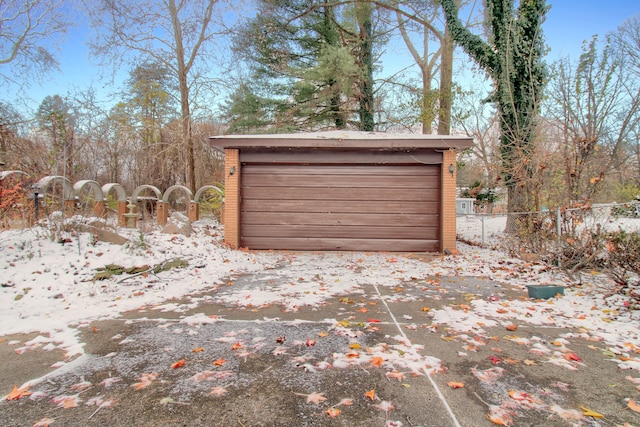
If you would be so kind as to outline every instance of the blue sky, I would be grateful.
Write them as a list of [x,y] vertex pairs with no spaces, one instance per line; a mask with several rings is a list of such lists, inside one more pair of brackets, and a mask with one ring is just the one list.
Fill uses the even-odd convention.
[[[593,34],[599,34],[603,37],[606,33],[614,30],[628,18],[636,14],[640,14],[640,0],[558,0],[549,2],[551,9],[544,25],[545,37],[550,49],[548,62],[568,55],[576,60],[581,52],[582,41],[590,39]],[[35,110],[45,96],[57,94],[64,95],[75,90],[83,90],[91,86],[99,93],[110,93],[120,89],[118,81],[114,87],[109,83],[99,81],[99,69],[88,57],[88,48],[86,44],[90,35],[89,29],[84,26],[78,26],[70,30],[59,54],[60,70],[52,73],[42,84],[34,83],[27,93],[27,97],[21,96],[19,100],[27,101]],[[7,102],[17,101],[15,94],[3,87],[0,91],[0,100]],[[411,61],[408,53],[406,60]]]
[[584,40],[590,40],[592,35],[598,34],[603,38],[606,33],[613,31],[627,19],[640,13],[640,0],[557,0],[548,2],[552,7],[543,26],[547,42],[551,49],[549,56],[551,60],[568,55],[572,58],[577,59],[581,51],[581,45]]

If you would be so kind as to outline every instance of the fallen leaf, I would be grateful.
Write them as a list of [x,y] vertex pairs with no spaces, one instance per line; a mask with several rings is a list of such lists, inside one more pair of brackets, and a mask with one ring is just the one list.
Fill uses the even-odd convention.
[[524,362],[525,365],[529,366],[536,365],[536,362],[532,360],[528,359],[525,359]]
[[511,325],[507,325],[506,328],[509,331],[516,331],[518,327],[518,326],[514,324],[509,324]]
[[66,409],[73,408],[77,407],[80,401],[78,395],[62,395],[60,396],[55,396],[52,400],[57,406]]
[[389,372],[388,372],[385,374],[387,378],[392,379],[398,379],[396,380],[401,381],[405,378],[405,374],[396,370],[393,371]]
[[640,384],[640,377],[636,378],[629,375],[628,375],[624,378],[629,381],[630,381],[635,384]]
[[222,366],[228,361],[222,358],[220,358],[212,362],[213,365],[218,366]]
[[378,319],[374,318],[370,318],[365,321],[368,323],[379,323],[382,322]]
[[580,362],[583,360],[575,353],[570,352],[564,354],[564,358],[569,361],[575,361]]
[[640,405],[630,398],[628,402],[628,407],[632,410],[636,412],[640,412]]
[[88,381],[84,380],[71,386],[69,387],[73,390],[78,391],[82,391],[92,386],[92,383]]
[[33,425],[33,427],[49,427],[55,420],[48,417],[46,417],[36,421]]
[[556,387],[562,390],[563,391],[568,392],[571,386],[571,384],[566,383],[558,381],[556,381],[551,384],[552,387]]
[[373,405],[373,406],[385,412],[388,412],[394,409],[395,408],[393,404],[391,402],[387,401],[383,401],[379,403],[381,404]]
[[461,382],[450,381],[446,384],[450,387],[456,389],[465,387],[463,382]]
[[384,359],[381,357],[377,356],[371,358],[370,363],[374,366],[379,367],[384,364]]
[[17,400],[21,397],[25,397],[31,395],[32,393],[27,391],[28,390],[30,386],[28,385],[22,388],[18,388],[15,384],[13,389],[6,398],[6,400]]
[[504,373],[504,369],[500,367],[495,367],[485,370],[480,370],[473,368],[471,370],[472,374],[482,382],[486,384],[494,384]]
[[532,398],[530,394],[526,392],[523,391],[509,390],[508,395],[513,399],[519,401],[527,401],[532,400]]
[[327,332],[321,331],[323,332],[319,332],[318,335],[320,337],[326,337],[330,334]]
[[337,408],[332,408],[329,408],[325,411],[328,416],[332,418],[339,416],[341,412],[341,410]]
[[365,307],[361,307],[363,308],[358,309],[359,312],[364,313],[368,312],[368,309]]
[[276,342],[279,344],[281,344],[285,343],[286,339],[286,337],[285,336],[281,336],[276,338]]
[[549,410],[565,420],[580,420],[583,418],[583,414],[579,411],[571,409],[569,410],[563,408],[558,405],[549,406]]
[[215,386],[210,390],[209,395],[212,395],[218,397],[226,393],[227,392],[226,388],[219,386]]
[[98,384],[104,386],[105,388],[109,388],[112,385],[116,383],[121,381],[121,378],[119,377],[110,377],[105,379],[101,382]]
[[143,374],[139,379],[140,381],[131,385],[135,390],[140,390],[147,387],[148,386],[154,381],[158,374],[154,372],[146,374]]
[[358,343],[351,343],[349,346],[350,349],[360,349],[363,347]]
[[492,364],[496,365],[497,364],[501,363],[502,361],[503,360],[498,357],[493,355],[491,355],[487,357],[487,360],[490,360]]
[[316,340],[311,339],[307,339],[305,343],[306,346],[309,347],[315,346],[316,342]]
[[351,406],[353,403],[353,399],[349,398],[344,398],[337,404],[333,406]]
[[490,405],[490,412],[486,416],[488,420],[495,424],[505,426],[511,426],[513,421],[511,413],[505,409],[500,406],[496,405]]
[[313,392],[309,394],[299,393],[293,393],[297,395],[306,397],[306,403],[310,403],[318,405],[327,400],[327,399],[328,398],[324,397],[324,393]]
[[241,343],[237,342],[232,345],[231,350],[235,350],[243,348],[243,345]]
[[185,359],[182,359],[178,361],[171,365],[172,368],[175,369],[182,367],[185,365]]
[[194,353],[198,353],[206,351],[205,350],[205,348],[201,347],[197,347],[199,348],[195,348],[191,351]]
[[583,415],[595,418],[603,418],[603,415],[587,408],[583,406],[580,406],[580,408],[583,412]]
[[366,397],[373,401],[375,398],[375,389],[371,389],[373,390],[370,390],[365,393],[365,397]]

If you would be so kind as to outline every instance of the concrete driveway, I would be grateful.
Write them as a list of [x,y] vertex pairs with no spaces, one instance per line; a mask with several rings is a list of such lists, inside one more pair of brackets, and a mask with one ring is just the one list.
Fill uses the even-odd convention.
[[[321,306],[288,311],[281,305],[239,308],[218,302],[231,287],[255,287],[273,278],[273,273],[238,276],[187,300],[173,301],[173,311],[166,306],[146,307],[118,318],[78,325],[86,354],[74,360],[65,360],[63,353],[36,347],[29,351],[15,352],[34,336],[3,337],[0,347],[0,392],[9,394],[14,386],[32,382],[29,388],[0,403],[0,426],[100,426],[482,426],[503,425],[526,426],[640,426],[640,414],[630,408],[628,398],[640,394],[632,380],[639,373],[621,370],[604,344],[591,340],[584,330],[499,321],[492,325],[482,325],[483,334],[461,333],[434,323],[433,312],[448,306],[463,316],[475,300],[523,301],[527,293],[520,289],[473,277],[428,277],[411,279],[401,286],[387,287],[363,283],[357,293],[332,297]],[[533,309],[544,309],[545,301],[531,301]]]

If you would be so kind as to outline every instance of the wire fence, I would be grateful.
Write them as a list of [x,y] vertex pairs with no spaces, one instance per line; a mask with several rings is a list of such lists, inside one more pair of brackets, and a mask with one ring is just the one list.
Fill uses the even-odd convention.
[[597,245],[606,245],[606,241],[612,237],[611,233],[640,233],[640,201],[622,204],[606,204],[585,206],[568,209],[564,208],[525,213],[471,214],[458,215],[457,222],[458,239],[471,244],[503,250],[510,254],[524,258],[541,259],[551,262],[560,266],[571,265],[577,262],[576,258],[597,256],[592,252],[598,251]]

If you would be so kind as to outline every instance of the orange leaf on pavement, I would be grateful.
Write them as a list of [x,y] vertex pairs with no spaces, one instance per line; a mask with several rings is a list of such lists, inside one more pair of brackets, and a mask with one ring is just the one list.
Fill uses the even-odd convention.
[[465,387],[463,382],[461,382],[450,381],[446,384],[450,387],[456,389]]
[[381,357],[377,356],[371,358],[370,363],[374,366],[379,367],[384,363],[384,359]]
[[628,407],[632,410],[636,412],[640,412],[640,405],[630,398],[628,402]]
[[582,357],[581,359],[576,353],[569,352],[571,353],[566,353],[564,354],[564,358],[569,361],[575,361],[580,362],[582,361]]
[[341,412],[341,410],[337,408],[328,408],[326,411],[327,415],[332,418],[339,416]]
[[211,363],[216,366],[223,366],[226,361],[225,359],[221,358],[218,359]]
[[185,364],[185,360],[183,359],[181,359],[170,366],[174,369],[178,369],[176,368],[183,367]]
[[375,389],[371,389],[373,390],[370,390],[365,393],[365,397],[366,397],[373,401],[375,398]]
[[13,389],[6,398],[6,400],[17,400],[21,397],[30,395],[33,393],[26,391],[29,389],[29,385],[26,386],[22,388],[18,388],[15,384]]

